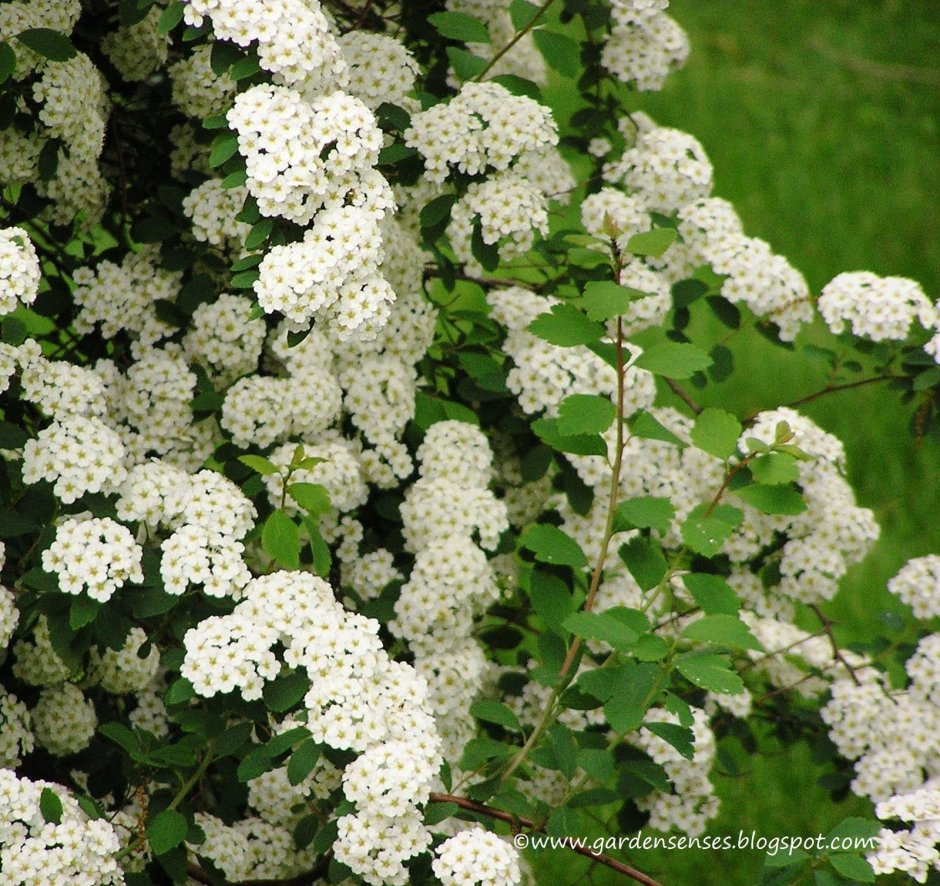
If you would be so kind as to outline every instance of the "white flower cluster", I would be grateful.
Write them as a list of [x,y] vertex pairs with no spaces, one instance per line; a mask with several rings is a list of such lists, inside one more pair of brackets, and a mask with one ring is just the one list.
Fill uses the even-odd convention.
[[436,857],[431,866],[443,886],[517,886],[521,881],[518,852],[512,845],[492,832],[477,826],[462,831],[445,841],[435,851]]
[[247,196],[246,186],[224,187],[220,178],[210,178],[190,192],[182,201],[184,214],[191,220],[193,236],[198,240],[221,248],[231,255],[236,256],[241,252],[245,238],[251,229],[250,225],[237,219]]
[[43,479],[53,482],[56,495],[62,503],[72,503],[87,492],[111,492],[121,483],[126,475],[124,446],[119,435],[96,417],[69,414],[55,420],[35,437],[26,442],[23,452],[23,480],[30,485]]
[[59,224],[70,224],[79,216],[84,227],[91,227],[99,221],[107,201],[109,187],[98,167],[98,160],[103,148],[109,110],[105,80],[86,55],[79,53],[70,59],[45,66],[42,77],[32,86],[33,98],[42,105],[38,117],[45,126],[48,137],[61,140],[55,175],[48,181],[37,181],[37,191],[51,202],[46,214]]
[[505,171],[521,153],[554,145],[558,141],[557,128],[549,109],[528,97],[514,95],[501,85],[491,82],[468,82],[450,102],[436,105],[412,116],[411,126],[404,134],[406,144],[417,149],[424,158],[427,178],[434,182],[443,183],[453,168],[470,176],[489,170]]
[[200,27],[205,16],[211,18],[214,34],[218,39],[231,41],[245,48],[256,40],[260,65],[286,83],[311,89],[341,78],[344,74],[345,66],[338,44],[332,33],[330,22],[317,0],[187,0],[183,20],[189,25]]
[[887,584],[888,590],[910,606],[918,619],[928,619],[940,614],[940,556],[930,555],[909,560]]
[[63,592],[73,594],[87,593],[90,598],[99,602],[105,602],[128,581],[138,583],[144,580],[141,565],[142,550],[126,527],[108,518],[69,518],[58,527],[54,541],[42,554],[43,570],[57,574],[59,586]]
[[213,71],[211,64],[211,43],[195,47],[188,55],[171,65],[168,71],[172,85],[172,97],[174,104],[178,107],[189,117],[202,118],[225,113],[231,105],[236,95],[238,85],[226,74],[219,76]]
[[937,870],[940,863],[940,854],[936,847],[939,835],[936,820],[919,822],[909,830],[899,830],[881,829],[877,835],[878,848],[865,856],[875,875],[889,874],[896,871],[902,871],[918,883],[927,883],[931,870]]
[[667,76],[684,65],[689,53],[689,40],[683,29],[658,6],[642,7],[633,0],[612,0],[612,28],[601,55],[602,64],[621,81],[634,84],[638,91],[652,91],[661,89]]
[[386,103],[402,106],[409,106],[415,103],[408,98],[413,89],[419,68],[411,53],[400,40],[388,35],[361,30],[352,30],[338,38],[338,43],[348,68],[348,75],[345,88],[373,110]]
[[19,227],[0,228],[0,316],[10,313],[16,308],[18,303],[29,305],[34,301],[38,292],[41,274],[39,260],[34,247],[26,231]]
[[358,807],[358,811],[339,819],[339,837],[334,847],[335,855],[369,883],[405,884],[408,878],[403,862],[425,850],[431,841],[416,805],[424,802],[440,763],[439,741],[426,702],[427,687],[410,666],[390,661],[381,644],[377,622],[343,610],[325,581],[306,573],[279,572],[251,580],[245,590],[244,598],[229,616],[211,617],[188,631],[184,639],[186,654],[181,671],[203,696],[239,689],[246,699],[259,698],[265,681],[276,676],[282,666],[272,651],[277,644],[284,646],[283,665],[304,670],[313,683],[304,700],[307,727],[316,741],[361,753],[343,775],[344,792]]
[[[81,0],[15,0],[0,5],[0,35],[14,35],[28,29],[39,28],[48,28],[70,34],[82,11]],[[18,80],[24,79],[36,69],[47,64],[47,60],[21,43],[17,43],[16,54],[16,69],[13,76]]]
[[54,686],[69,678],[71,674],[69,667],[62,661],[52,646],[47,619],[41,614],[34,627],[32,633],[32,641],[25,639],[18,639],[13,646],[14,663],[13,672],[17,679],[34,686]]
[[902,340],[906,338],[915,319],[925,328],[932,328],[937,320],[937,311],[916,281],[899,277],[883,277],[864,271],[839,274],[822,289],[817,304],[819,312],[833,333],[842,333],[848,325],[853,334],[875,341]]
[[108,339],[124,331],[145,344],[152,344],[173,332],[173,328],[157,317],[155,305],[158,300],[175,301],[182,282],[181,273],[166,270],[160,266],[158,250],[149,246],[138,252],[128,251],[119,265],[107,260],[100,262],[95,269],[84,267],[76,269],[73,276],[76,285],[73,297],[80,310],[74,322],[77,333],[87,335],[99,324],[101,334]]
[[484,181],[471,183],[463,196],[453,207],[447,235],[459,260],[473,268],[478,268],[472,252],[473,225],[478,220],[481,238],[486,245],[498,246],[500,260],[507,260],[523,254],[532,247],[536,231],[545,236],[548,230],[548,215],[544,193],[530,181],[513,172],[501,172],[491,176]]
[[266,329],[261,319],[251,317],[251,302],[243,297],[230,294],[221,294],[214,302],[201,304],[195,310],[189,327],[183,339],[183,349],[189,357],[202,363],[207,369],[211,377],[221,386],[229,384],[239,377],[256,371],[264,344]]
[[11,768],[19,765],[23,757],[33,751],[35,744],[31,724],[31,717],[26,705],[6,689],[0,685],[0,768]]
[[117,507],[118,516],[125,520],[144,520],[154,526],[162,525],[174,530],[162,543],[161,573],[167,593],[182,594],[192,585],[202,585],[205,594],[217,597],[229,595],[237,597],[250,578],[250,573],[242,558],[245,546],[239,541],[253,526],[256,512],[251,502],[233,482],[209,469],[191,475],[162,461],[155,460],[136,466],[121,489]]
[[108,33],[101,42],[101,48],[124,79],[131,82],[143,80],[163,65],[167,61],[170,38],[169,33],[160,33],[159,20],[163,9],[156,3],[142,20],[130,26],[122,26]]
[[679,130],[653,125],[638,131],[634,146],[627,149],[619,159],[604,166],[604,179],[609,182],[624,184],[638,195],[650,210],[668,214],[693,201],[708,196],[712,186],[712,166],[701,144],[692,136]]
[[93,648],[90,657],[89,674],[105,691],[114,694],[122,694],[142,692],[151,684],[159,669],[160,659],[160,650],[155,644],[151,645],[146,656],[141,657],[140,652],[149,641],[145,632],[141,627],[132,627],[122,647],[118,649],[108,648],[103,653]]
[[[120,842],[112,825],[105,818],[91,820],[65,788],[54,783],[20,778],[10,769],[0,769],[0,865],[4,882],[12,886],[47,886],[51,884],[76,883],[85,886],[117,886],[124,882],[123,873],[113,857],[120,849]],[[57,795],[62,805],[62,815],[59,823],[47,822],[41,811],[40,801],[44,790],[50,790]]]
[[99,722],[91,699],[86,699],[81,689],[72,683],[67,682],[43,690],[32,713],[33,727],[36,741],[53,755],[66,756],[77,753],[89,745]]
[[23,398],[37,406],[46,416],[54,418],[64,417],[71,414],[103,416],[106,410],[105,386],[101,378],[91,369],[59,360],[55,361],[40,357],[24,365],[21,377],[22,393]]

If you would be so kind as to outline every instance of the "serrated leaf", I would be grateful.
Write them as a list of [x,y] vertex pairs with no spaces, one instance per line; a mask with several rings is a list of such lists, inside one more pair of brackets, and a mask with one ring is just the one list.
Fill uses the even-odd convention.
[[640,438],[658,440],[682,447],[686,445],[683,440],[670,431],[648,412],[640,410],[628,419],[628,426],[632,435]]
[[663,579],[668,567],[659,542],[654,538],[648,538],[641,536],[636,536],[620,547],[619,554],[626,564],[630,572],[642,590],[648,590],[656,586]]
[[15,37],[27,47],[50,61],[59,62],[67,61],[77,56],[77,51],[67,36],[59,31],[48,28],[31,28],[20,32]]
[[238,461],[260,474],[266,476],[279,473],[279,468],[268,459],[262,456],[251,454],[238,456]]
[[697,641],[730,646],[742,649],[751,649],[762,651],[763,647],[753,635],[747,625],[736,616],[731,614],[720,613],[718,614],[706,615],[688,624],[682,631],[682,636]]
[[552,306],[550,313],[542,313],[529,324],[528,331],[551,344],[562,347],[570,347],[588,344],[597,341],[604,336],[605,330],[599,323],[591,320],[583,313],[570,305],[562,304]]
[[40,796],[40,811],[45,821],[51,824],[58,825],[61,821],[63,810],[63,805],[61,800],[56,792],[46,786],[42,790]]
[[533,609],[550,627],[558,625],[572,612],[574,604],[571,593],[566,584],[557,576],[535,569],[530,576],[530,597]]
[[499,725],[510,731],[517,732],[523,732],[522,727],[516,715],[504,704],[496,700],[484,699],[473,703],[470,708],[470,713],[478,719]]
[[589,565],[586,556],[576,541],[556,526],[545,524],[536,524],[528,529],[519,540],[520,547],[530,550],[537,561],[557,565],[566,565],[578,569]]
[[573,39],[566,35],[540,28],[532,32],[532,36],[535,43],[546,62],[550,67],[565,77],[574,78],[578,76],[581,70],[580,53],[580,45]]
[[540,12],[539,6],[526,0],[512,0],[509,9],[510,19],[516,31],[520,31],[526,28]]
[[263,698],[268,709],[276,713],[282,713],[293,707],[301,701],[310,687],[310,681],[305,672],[298,671],[293,673],[285,674],[266,684],[263,690]]
[[446,53],[451,66],[459,79],[464,82],[472,80],[486,70],[488,63],[482,58],[472,53],[454,46],[446,46]]
[[320,484],[305,482],[291,483],[286,489],[292,499],[309,513],[315,515],[329,512],[332,507],[329,494],[326,488]]
[[686,759],[691,759],[694,755],[694,735],[691,729],[680,725],[666,722],[645,722],[643,727],[666,741]]
[[651,230],[635,234],[627,242],[626,251],[632,254],[640,256],[660,257],[678,239],[678,232],[673,228],[655,228]]
[[577,746],[572,730],[561,724],[556,724],[548,730],[548,738],[560,771],[570,780],[574,775],[577,767]]
[[573,613],[564,620],[562,627],[574,634],[585,639],[595,640],[604,642],[616,649],[623,651],[629,649],[632,643],[638,639],[639,634],[629,626],[608,614],[582,611]]
[[625,314],[635,301],[647,297],[648,293],[609,281],[590,281],[585,285],[583,295],[577,302],[591,320],[604,321]]
[[796,864],[804,862],[811,857],[803,849],[786,847],[772,854],[768,853],[765,857],[764,864],[766,868],[775,869],[789,867]]
[[692,573],[683,576],[682,581],[691,594],[696,603],[706,615],[721,614],[734,615],[740,610],[740,602],[735,592],[727,582],[719,576],[702,573]]
[[744,501],[763,513],[769,514],[796,515],[804,512],[807,508],[805,501],[799,491],[790,484],[767,485],[759,483],[753,483],[734,490],[735,494]]
[[616,508],[613,526],[613,533],[646,528],[654,529],[662,535],[667,533],[675,516],[675,508],[669,499],[661,497],[649,496],[641,496],[621,502]]
[[262,549],[279,564],[289,569],[295,569],[299,567],[300,561],[300,543],[299,526],[286,514],[280,510],[276,510],[271,513],[266,521],[262,530]]
[[743,513],[737,508],[727,505],[717,505],[707,514],[709,506],[701,505],[692,510],[681,526],[680,531],[684,542],[693,551],[707,557],[711,557],[718,553],[735,529],[743,519]]
[[185,817],[175,809],[165,809],[153,818],[148,820],[146,827],[146,833],[152,852],[157,856],[167,853],[182,843],[188,831],[188,824]]
[[649,664],[631,664],[624,667],[622,676],[615,694],[604,703],[604,714],[610,726],[615,732],[623,734],[639,728],[647,709],[657,701],[653,691],[660,674],[659,666]]
[[706,369],[712,362],[708,355],[695,345],[683,343],[670,342],[649,347],[635,360],[635,365],[652,373],[676,379],[689,378],[696,372]]
[[443,37],[467,43],[490,43],[490,36],[486,25],[472,16],[456,12],[439,12],[428,16],[428,21]]
[[287,775],[290,784],[295,786],[301,783],[310,775],[319,759],[321,752],[321,746],[312,739],[307,739],[294,750],[287,765]]
[[767,485],[772,485],[795,482],[799,479],[799,468],[796,460],[791,454],[774,452],[751,460],[748,465],[755,481]]
[[562,435],[569,436],[583,434],[602,433],[608,429],[616,417],[616,407],[608,397],[602,395],[572,394],[564,399],[558,406],[558,428]]
[[879,821],[858,817],[849,817],[836,825],[829,831],[825,838],[827,844],[831,844],[833,840],[852,839],[869,839],[877,836],[883,826]]
[[257,73],[261,70],[259,60],[252,56],[237,60],[231,67],[229,71],[229,77],[234,81],[245,79]]
[[875,874],[870,864],[862,856],[851,854],[834,853],[829,856],[829,863],[839,874],[857,883],[875,883]]
[[737,450],[737,441],[742,431],[742,425],[735,416],[723,410],[709,407],[701,411],[696,417],[690,436],[694,445],[700,449],[723,460],[728,459]]
[[534,433],[548,446],[560,452],[583,455],[597,455],[606,458],[608,453],[607,444],[599,434],[587,434],[565,435],[560,432],[557,419],[539,419],[532,423],[531,427]]
[[739,675],[731,669],[726,658],[720,655],[708,653],[691,653],[679,658],[676,662],[676,668],[689,682],[698,687],[710,691],[723,694],[738,694],[744,690],[744,685]]

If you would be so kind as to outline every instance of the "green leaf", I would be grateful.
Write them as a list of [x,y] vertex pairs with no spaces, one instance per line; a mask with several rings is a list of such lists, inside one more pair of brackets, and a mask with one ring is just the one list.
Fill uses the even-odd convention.
[[854,839],[861,839],[865,840],[875,837],[881,830],[882,824],[875,820],[856,817],[849,817],[836,825],[829,831],[825,838],[827,844],[831,844],[833,840]]
[[473,703],[470,708],[470,713],[478,719],[499,725],[510,731],[517,732],[523,732],[522,727],[516,715],[504,704],[496,700],[484,699]]
[[182,703],[195,697],[195,691],[192,683],[187,678],[181,677],[173,682],[165,693],[164,699],[165,705],[172,705]]
[[773,854],[769,853],[765,856],[764,862],[765,868],[783,868],[804,862],[811,857],[803,849],[787,847],[786,850],[782,848]]
[[770,514],[796,515],[806,510],[807,506],[800,492],[790,484],[767,485],[758,483],[754,483],[734,490],[735,494],[744,501],[763,513]]
[[57,793],[47,787],[42,789],[40,796],[40,811],[45,821],[52,824],[57,825],[61,822],[63,811],[63,807],[62,802]]
[[77,55],[77,51],[67,36],[59,31],[47,28],[32,28],[21,32],[15,37],[27,47],[50,61],[62,62],[72,59]]
[[591,320],[602,321],[625,314],[629,309],[633,302],[648,296],[648,293],[610,281],[589,281],[584,288],[584,294],[577,302]]
[[553,449],[562,452],[584,455],[597,455],[607,458],[608,448],[603,438],[597,434],[586,434],[564,435],[560,432],[557,419],[539,419],[532,423],[531,427],[534,433],[546,444]]
[[321,746],[312,739],[307,739],[296,748],[291,756],[287,766],[287,774],[290,785],[298,785],[310,775],[319,759],[321,752]]
[[577,542],[556,526],[545,524],[536,524],[528,529],[519,540],[520,547],[531,551],[537,561],[556,565],[566,565],[576,569],[585,568],[588,564],[587,558]]
[[540,52],[548,65],[566,78],[576,78],[581,73],[580,50],[580,45],[572,38],[562,34],[540,28],[532,32],[533,39]]
[[735,615],[740,608],[740,601],[735,592],[727,582],[719,576],[702,573],[691,573],[683,576],[683,582],[697,604],[706,615],[720,614]]
[[572,612],[574,605],[571,593],[566,584],[558,577],[549,573],[534,569],[530,578],[530,597],[534,611],[551,627],[561,624],[568,615]]
[[742,431],[742,425],[735,416],[723,410],[709,407],[696,416],[694,425],[690,433],[691,440],[696,447],[723,460],[728,459],[737,450],[737,441]]
[[600,783],[604,782],[614,773],[615,765],[612,753],[605,749],[583,748],[577,751],[577,765],[585,771],[591,778]]
[[643,590],[648,590],[658,585],[664,576],[668,567],[660,545],[656,539],[637,536],[619,548],[619,554],[626,564],[631,574]]
[[656,694],[654,688],[660,678],[660,667],[650,664],[636,664],[630,663],[624,667],[615,694],[604,704],[604,713],[610,726],[615,732],[623,734],[639,728],[647,709],[656,702]]
[[678,238],[678,233],[676,229],[669,227],[655,228],[649,231],[638,233],[632,236],[627,243],[626,251],[632,254],[640,256],[660,257]]
[[641,438],[658,440],[682,447],[686,445],[684,441],[670,431],[648,412],[640,410],[627,420],[632,435]]
[[682,631],[682,635],[689,639],[721,645],[731,646],[742,649],[754,649],[762,652],[763,647],[753,635],[747,625],[735,615],[721,613],[704,616],[688,624]]
[[16,54],[12,47],[6,42],[0,42],[0,86],[15,73],[16,67]]
[[446,53],[451,66],[459,79],[466,82],[480,75],[486,68],[488,63],[482,58],[463,49],[453,46],[446,46]]
[[271,513],[266,521],[262,530],[262,549],[279,564],[289,569],[295,569],[299,567],[300,561],[300,543],[299,528],[295,522],[281,510],[276,510]]
[[561,724],[556,724],[548,730],[548,738],[560,771],[569,779],[573,778],[577,765],[577,746],[571,729]]
[[474,222],[471,239],[471,252],[473,256],[486,271],[493,272],[498,268],[500,259],[497,243],[491,243],[484,241],[481,222]]
[[245,79],[257,73],[261,70],[259,60],[252,56],[240,59],[233,64],[229,72],[230,78],[234,81]]
[[146,833],[151,849],[156,856],[162,855],[175,848],[183,842],[188,831],[188,824],[186,818],[177,810],[167,808],[146,823]]
[[214,168],[222,165],[238,152],[238,142],[237,135],[232,132],[227,132],[215,137],[209,159],[209,165]]
[[854,882],[863,883],[874,883],[876,878],[871,865],[860,855],[835,853],[829,856],[829,863],[838,873]]
[[772,485],[795,482],[799,479],[799,468],[796,460],[791,454],[774,452],[754,459],[748,465],[754,480],[766,485]]
[[509,8],[509,12],[512,24],[516,31],[520,31],[526,28],[540,12],[539,6],[526,0],[513,0]]
[[652,528],[664,536],[668,531],[671,523],[675,516],[675,508],[667,498],[650,496],[641,496],[621,502],[617,507],[614,518],[613,531],[620,532],[635,529]]
[[430,803],[425,807],[424,822],[428,827],[432,827],[456,815],[460,812],[460,808],[457,804],[449,802],[443,803],[434,801]]
[[260,776],[274,767],[272,756],[267,746],[259,746],[253,748],[239,763],[236,770],[236,777],[239,781],[244,783]]
[[276,713],[283,713],[298,704],[310,688],[310,681],[305,672],[298,671],[281,676],[266,684],[263,690],[263,698],[268,709]]
[[273,219],[269,218],[263,218],[251,228],[244,242],[245,249],[252,251],[257,249],[263,245],[273,231],[274,225]]
[[238,169],[226,175],[222,180],[221,187],[225,189],[229,189],[244,186],[247,181],[247,172],[243,169]]
[[562,435],[569,436],[584,434],[602,433],[608,429],[616,416],[616,407],[608,397],[602,395],[572,394],[564,399],[559,405],[558,416],[558,429]]
[[552,306],[551,313],[542,313],[529,324],[528,331],[555,346],[568,347],[583,345],[598,341],[604,334],[604,328],[598,323],[589,319],[585,314],[570,305],[562,304]]
[[329,494],[325,487],[319,484],[307,482],[291,483],[287,488],[288,493],[294,501],[311,514],[317,515],[329,512],[332,507]]
[[419,220],[421,228],[430,228],[448,223],[453,205],[457,201],[457,196],[453,194],[445,194],[432,200],[421,209],[419,216]]
[[693,344],[670,342],[647,348],[635,362],[636,366],[656,374],[676,379],[690,378],[695,372],[706,369],[712,362],[710,356]]
[[100,603],[82,594],[73,598],[70,605],[69,616],[69,624],[73,631],[77,631],[94,621],[101,607]]
[[689,682],[698,687],[710,691],[723,694],[737,694],[743,691],[744,684],[737,672],[731,669],[726,658],[716,654],[694,652],[680,657],[676,662],[676,668]]
[[690,728],[667,722],[645,722],[643,726],[670,744],[686,759],[691,759],[694,755],[694,734]]
[[0,449],[16,450],[22,448],[30,438],[28,433],[18,425],[4,421],[0,421]]
[[238,461],[260,474],[266,476],[279,473],[280,469],[268,459],[262,456],[250,454],[238,456]]
[[629,649],[632,643],[638,639],[639,634],[621,621],[607,613],[583,612],[574,613],[567,617],[562,624],[564,628],[572,633],[585,639],[596,640],[604,642],[616,649],[623,651]]
[[443,37],[467,43],[490,43],[490,36],[486,25],[472,16],[456,12],[439,12],[428,16],[428,21]]
[[680,529],[683,540],[690,549],[706,557],[711,557],[718,553],[735,529],[743,519],[743,513],[737,508],[727,505],[716,505],[708,515],[709,505],[700,505],[693,509]]
[[166,34],[173,30],[183,19],[185,5],[181,2],[172,2],[161,14],[158,21],[158,32],[161,34]]

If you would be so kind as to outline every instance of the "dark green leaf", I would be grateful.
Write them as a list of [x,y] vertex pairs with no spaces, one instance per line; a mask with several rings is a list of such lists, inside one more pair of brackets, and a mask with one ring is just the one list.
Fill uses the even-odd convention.
[[537,561],[558,565],[567,565],[577,569],[587,566],[588,562],[584,553],[576,541],[556,526],[545,524],[536,524],[528,529],[521,538],[519,543],[521,547],[532,551]]
[[298,785],[310,775],[319,759],[322,747],[311,739],[307,739],[296,748],[290,758],[287,768],[287,776],[291,785]]
[[495,700],[483,699],[472,703],[470,713],[478,719],[488,722],[494,723],[514,732],[522,732],[522,727],[516,715],[504,704]]
[[514,28],[518,31],[524,30],[541,11],[539,6],[526,0],[512,0],[509,9],[510,18]]
[[829,856],[829,863],[839,874],[857,883],[874,883],[876,878],[871,866],[862,856],[851,854],[834,853]]
[[16,57],[15,52],[8,42],[0,42],[0,86],[15,73],[16,67]]
[[539,570],[534,570],[530,578],[530,596],[534,610],[539,614],[548,626],[558,626],[572,611],[574,605],[571,592],[563,581],[555,576]]
[[262,456],[250,454],[238,456],[239,461],[258,473],[265,476],[279,473],[279,468],[268,459]]
[[274,225],[273,219],[269,218],[263,218],[251,228],[244,242],[245,249],[252,251],[261,247],[272,233]]
[[69,623],[72,629],[77,631],[94,621],[102,605],[83,594],[73,598],[70,605],[69,616]]
[[77,55],[77,51],[67,36],[59,31],[47,28],[31,28],[23,31],[16,35],[17,39],[30,49],[49,60],[56,62],[62,62],[72,59]]
[[62,802],[57,793],[48,787],[42,789],[40,796],[40,811],[45,821],[51,824],[58,825],[61,821],[63,810]]
[[160,34],[165,34],[171,31],[182,21],[185,7],[184,3],[180,2],[172,2],[161,14],[158,21],[158,30]]
[[626,564],[631,574],[643,590],[648,590],[658,585],[665,575],[667,568],[667,563],[659,543],[653,538],[648,538],[641,536],[636,536],[620,547],[619,554]]
[[552,344],[563,347],[569,347],[588,344],[599,340],[604,334],[604,328],[598,323],[589,319],[585,314],[570,305],[561,304],[552,306],[550,313],[544,313],[535,318],[528,326],[528,331]]
[[222,165],[238,152],[238,142],[237,135],[232,132],[227,132],[216,137],[213,143],[209,158],[209,165],[214,168]]
[[440,34],[446,38],[468,43],[490,43],[490,38],[487,26],[474,17],[459,12],[439,12],[428,16],[428,21]]
[[188,824],[185,817],[177,810],[167,808],[146,823],[146,833],[151,849],[156,856],[163,855],[181,844],[186,836],[188,829]]
[[680,446],[686,445],[683,441],[664,426],[652,415],[645,411],[639,411],[628,419],[628,425],[633,436],[649,439],[654,439]]
[[568,78],[574,78],[578,76],[581,70],[580,55],[580,45],[573,39],[563,34],[539,28],[531,33],[535,43],[548,65],[559,73]]
[[690,728],[667,722],[645,722],[643,726],[670,744],[686,759],[692,759],[694,752],[694,734]]
[[590,434],[564,435],[560,432],[557,419],[540,419],[532,423],[532,430],[545,444],[558,451],[574,454],[607,456],[608,448],[603,438],[597,434]]
[[743,518],[743,513],[737,508],[727,505],[716,505],[708,514],[709,506],[701,505],[693,509],[680,529],[683,540],[690,549],[706,557],[711,557],[718,553]]
[[270,710],[276,713],[281,713],[290,709],[299,703],[310,687],[310,680],[304,672],[299,671],[281,676],[265,685],[263,692],[263,696],[265,703]]
[[621,502],[616,509],[613,528],[614,533],[635,529],[652,528],[664,536],[668,531],[671,523],[675,516],[675,508],[667,498],[648,496],[642,496]]
[[419,219],[421,228],[431,228],[440,225],[446,224],[449,219],[452,208],[457,199],[455,194],[445,194],[432,200],[421,209]]
[[695,652],[682,656],[676,661],[676,666],[680,673],[695,686],[713,692],[725,694],[736,694],[743,691],[744,685],[739,675],[731,669],[726,658],[716,654]]
[[480,75],[487,68],[487,62],[479,56],[454,46],[446,46],[446,53],[451,66],[458,78],[462,81],[469,81]]
[[583,612],[575,612],[566,618],[562,626],[576,635],[586,639],[597,640],[604,642],[616,649],[623,650],[629,649],[632,643],[638,638],[639,634],[627,625],[607,613]]

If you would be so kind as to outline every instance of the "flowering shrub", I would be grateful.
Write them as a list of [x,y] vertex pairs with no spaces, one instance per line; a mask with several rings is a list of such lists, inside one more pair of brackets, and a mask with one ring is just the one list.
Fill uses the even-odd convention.
[[[601,812],[625,835],[644,827],[702,835],[720,808],[711,778],[721,751],[812,739],[831,782],[873,802],[872,818],[845,821],[839,835],[878,838],[871,851],[795,853],[768,866],[763,882],[864,882],[897,870],[922,883],[940,863],[940,639],[925,625],[912,646],[889,633],[851,651],[838,646],[825,608],[848,568],[863,558],[880,531],[847,482],[843,444],[799,412],[800,403],[842,388],[886,382],[916,408],[915,433],[936,434],[940,385],[940,314],[914,280],[842,273],[816,296],[786,259],[745,233],[732,205],[712,195],[712,165],[695,137],[621,110],[626,91],[658,89],[689,49],[664,0],[525,0],[351,5],[338,0],[16,0],[0,3],[0,425],[3,562],[0,623],[0,881],[10,884],[442,883],[511,886],[536,876],[508,835],[540,831],[641,884],[654,877],[585,845]],[[699,406],[695,392],[736,373],[725,336],[753,323],[772,347],[801,350],[801,329],[824,322],[843,345],[824,390],[753,416]],[[940,558],[909,561],[887,587],[923,621],[940,614]],[[561,84],[578,95],[573,115],[554,115],[543,99]],[[710,309],[727,329],[710,341],[690,319]]]

